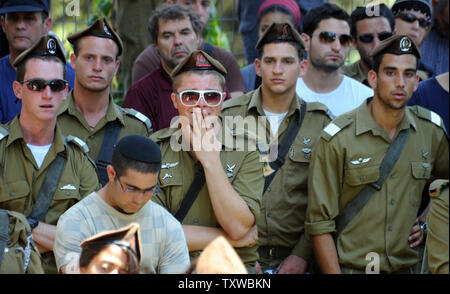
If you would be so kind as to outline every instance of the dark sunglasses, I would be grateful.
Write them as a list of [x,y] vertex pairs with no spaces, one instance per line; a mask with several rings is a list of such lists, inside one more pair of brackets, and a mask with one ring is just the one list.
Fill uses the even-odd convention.
[[50,89],[55,92],[63,91],[68,83],[66,80],[58,79],[51,80],[35,79],[31,79],[27,80],[24,80],[20,82],[21,84],[26,83],[27,88],[32,91],[42,91],[48,86],[50,86]]
[[[336,33],[332,32],[324,31],[319,34],[319,38],[321,42],[326,43],[331,43],[335,41],[338,37]],[[339,40],[342,46],[348,46],[350,43],[352,38],[351,36],[346,34],[343,34],[339,36]]]
[[218,106],[222,102],[223,98],[223,93],[219,91],[213,90],[186,90],[176,94],[180,95],[179,96],[182,104],[186,106],[196,106],[199,102],[202,97],[208,106],[213,107]]
[[427,28],[431,23],[432,22],[424,18],[419,18],[414,15],[410,13],[400,13],[396,16],[403,20],[407,22],[412,23],[416,21],[416,19],[419,23],[419,26],[423,28]]
[[[374,39],[375,38],[374,34],[364,34],[359,36],[359,40],[364,43],[371,43]],[[394,34],[391,32],[381,32],[383,33],[379,33],[377,36],[380,41],[384,40],[392,36]]]

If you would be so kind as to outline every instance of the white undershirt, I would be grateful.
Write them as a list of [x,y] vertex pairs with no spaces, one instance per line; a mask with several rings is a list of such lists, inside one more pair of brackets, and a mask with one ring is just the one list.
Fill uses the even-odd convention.
[[51,144],[42,146],[38,146],[29,144],[27,144],[33,155],[39,168],[40,168],[45,158],[45,157],[49,150],[51,146]]
[[287,112],[283,113],[273,113],[263,109],[270,126],[272,134],[272,135],[276,135],[281,124],[284,118],[287,114]]

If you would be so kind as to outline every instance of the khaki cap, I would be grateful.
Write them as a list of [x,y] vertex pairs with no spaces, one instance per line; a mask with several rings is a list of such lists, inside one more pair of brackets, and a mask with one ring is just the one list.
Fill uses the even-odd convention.
[[37,42],[32,46],[20,54],[13,62],[13,66],[16,67],[22,62],[29,58],[39,56],[53,56],[58,57],[65,65],[66,61],[64,51],[61,47],[60,43],[58,41],[55,37],[50,35],[44,36]]
[[135,252],[138,260],[140,263],[142,256],[142,250],[140,234],[140,225],[137,223],[131,223],[131,224],[122,228],[115,230],[105,231],[98,234],[92,236],[86,239],[80,244],[81,248],[86,248],[93,245],[100,245],[113,244],[130,248]]
[[372,50],[371,55],[373,57],[382,54],[389,53],[397,55],[410,54],[415,55],[419,60],[421,57],[420,51],[415,44],[411,39],[411,38],[406,35],[394,35],[382,41]]
[[119,36],[116,32],[108,22],[105,17],[101,17],[88,27],[83,30],[70,35],[67,39],[71,44],[74,44],[76,40],[82,37],[89,36],[94,36],[102,38],[107,38],[115,41],[119,49],[118,56],[122,55],[123,49],[123,45],[122,41]]
[[171,77],[173,78],[179,74],[186,71],[197,70],[214,70],[220,73],[226,77],[227,72],[223,65],[218,61],[203,51],[199,50],[195,50],[190,54],[179,64],[175,67],[171,73]]
[[260,49],[264,45],[269,43],[278,42],[293,42],[298,44],[304,49],[306,48],[306,44],[298,32],[291,24],[287,23],[272,23],[269,27],[263,34],[258,41],[255,48]]

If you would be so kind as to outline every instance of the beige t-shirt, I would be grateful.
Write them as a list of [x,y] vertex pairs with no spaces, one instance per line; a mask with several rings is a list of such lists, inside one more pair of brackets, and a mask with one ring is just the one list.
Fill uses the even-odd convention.
[[135,214],[129,215],[121,213],[106,203],[98,193],[94,192],[65,212],[58,221],[54,248],[54,252],[58,269],[65,265],[67,273],[78,272],[78,262],[81,251],[80,243],[87,238],[103,231],[121,228],[135,221],[140,224],[142,252],[142,258],[140,266],[140,273],[154,274],[183,273],[188,269],[190,262],[188,248],[181,225],[175,218],[162,207],[155,203],[150,201]]

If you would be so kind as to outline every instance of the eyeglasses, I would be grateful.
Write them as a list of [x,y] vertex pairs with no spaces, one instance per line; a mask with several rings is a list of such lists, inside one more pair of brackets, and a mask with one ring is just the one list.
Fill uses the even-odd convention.
[[[363,34],[358,37],[361,42],[366,43],[371,43],[374,39],[375,38],[374,34]],[[377,38],[381,41],[386,39],[392,36],[394,34],[391,32],[382,32],[377,35]]]
[[419,18],[414,15],[410,13],[400,13],[396,16],[403,20],[407,22],[412,23],[416,21],[417,20],[419,24],[419,26],[423,28],[427,28],[431,23],[431,21],[430,21],[425,18]]
[[24,80],[20,82],[22,84],[27,83],[26,85],[29,90],[38,92],[42,91],[48,86],[50,86],[50,89],[54,92],[58,92],[63,91],[68,83],[66,80],[58,79],[51,80],[37,79],[31,79],[27,80]]
[[[331,43],[335,41],[338,37],[336,33],[327,31],[324,31],[319,34],[319,38],[321,42],[326,43]],[[352,37],[349,35],[345,34],[341,34],[340,36],[339,34],[339,40],[342,46],[347,46],[350,44]]]
[[160,192],[160,187],[158,182],[157,185],[156,185],[148,189],[142,190],[143,189],[133,188],[125,188],[121,182],[119,177],[117,175],[116,177],[120,185],[123,192],[138,195],[138,194],[149,195],[155,193],[155,192],[158,193]]
[[223,93],[219,91],[213,90],[186,90],[176,94],[179,95],[181,103],[185,106],[196,106],[199,102],[202,97],[207,106],[214,107],[220,105],[223,99]]

